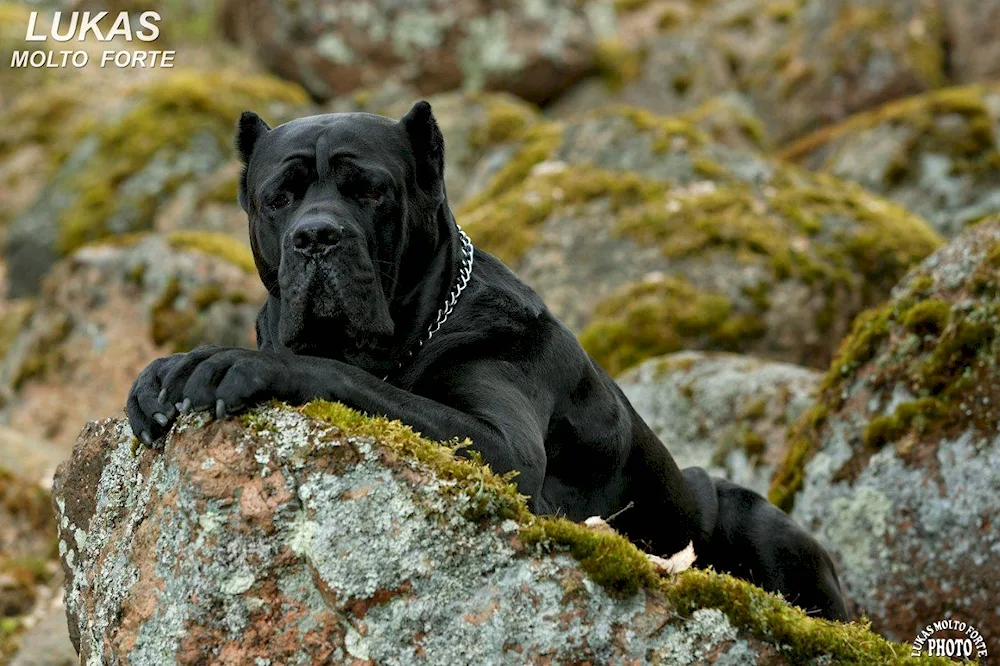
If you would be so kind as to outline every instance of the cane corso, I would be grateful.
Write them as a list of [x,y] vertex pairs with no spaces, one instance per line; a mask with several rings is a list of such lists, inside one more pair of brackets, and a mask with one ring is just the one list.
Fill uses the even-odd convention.
[[258,351],[210,346],[156,360],[139,375],[128,396],[127,413],[133,430],[147,446],[162,438],[179,412],[208,409],[221,418],[272,398],[298,405],[317,398],[340,401],[361,411],[398,419],[433,440],[471,439],[473,448],[497,472],[517,471],[516,484],[537,514],[560,514],[574,520],[619,513],[612,525],[650,553],[670,556],[693,542],[698,566],[710,566],[754,582],[823,618],[848,618],[832,562],[817,542],[758,494],[693,468],[682,471],[608,376],[533,291],[496,258],[470,244],[452,217],[444,185],[444,141],[429,104],[420,101],[399,121],[364,113],[329,114],[297,119],[272,129],[255,113],[245,112],[240,119],[235,144],[244,164],[238,199],[248,215],[251,245],[259,274],[269,294],[257,320]]

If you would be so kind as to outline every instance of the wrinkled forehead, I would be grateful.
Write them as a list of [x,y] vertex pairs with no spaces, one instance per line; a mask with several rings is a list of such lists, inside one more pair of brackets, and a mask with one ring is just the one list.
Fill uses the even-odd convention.
[[318,173],[323,173],[334,159],[347,158],[359,166],[384,170],[401,181],[413,164],[412,148],[395,120],[376,115],[363,113],[339,113],[300,118],[276,127],[263,138],[252,156],[250,167],[251,171],[267,171],[280,168],[292,162],[304,161],[314,167]]

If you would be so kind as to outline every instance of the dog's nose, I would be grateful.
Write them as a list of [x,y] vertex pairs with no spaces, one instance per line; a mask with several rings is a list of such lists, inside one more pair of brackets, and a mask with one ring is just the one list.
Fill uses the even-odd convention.
[[339,241],[343,234],[343,227],[331,221],[319,219],[301,221],[294,230],[292,240],[294,248],[301,253],[312,255],[318,255],[327,252]]

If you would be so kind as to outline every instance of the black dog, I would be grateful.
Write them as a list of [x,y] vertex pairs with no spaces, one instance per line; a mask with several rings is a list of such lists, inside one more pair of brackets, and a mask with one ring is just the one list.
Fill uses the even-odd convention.
[[238,197],[249,217],[251,243],[259,274],[270,294],[257,320],[259,351],[208,346],[152,362],[134,382],[126,408],[133,429],[148,446],[165,433],[179,411],[212,409],[220,418],[273,398],[299,405],[316,398],[340,401],[362,411],[400,420],[431,439],[471,438],[473,447],[496,472],[517,471],[516,483],[535,513],[562,514],[575,521],[631,507],[614,520],[614,527],[653,554],[672,555],[693,542],[698,566],[713,566],[785,595],[791,602],[827,618],[848,618],[832,563],[819,544],[761,496],[693,468],[682,471],[605,372],[583,351],[573,334],[552,315],[536,294],[493,256],[472,247],[456,225],[444,191],[444,141],[428,104],[420,101],[399,122],[370,114],[331,114],[299,119],[272,129],[253,112],[242,115],[235,144],[245,164]]

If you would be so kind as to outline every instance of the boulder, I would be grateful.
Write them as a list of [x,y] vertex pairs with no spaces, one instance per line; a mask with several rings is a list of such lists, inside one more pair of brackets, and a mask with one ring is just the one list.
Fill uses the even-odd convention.
[[427,0],[414,5],[385,5],[369,0],[347,6],[328,0],[291,4],[278,4],[264,0],[228,0],[221,4],[220,23],[222,34],[251,53],[276,75],[302,83],[316,99],[327,99],[391,79],[416,87],[422,95],[460,89],[509,91],[536,104],[551,99],[593,68],[597,39],[614,30],[614,11],[609,0],[553,0],[531,3],[466,0],[458,4],[444,0]]
[[766,495],[774,469],[784,459],[787,430],[813,402],[820,374],[802,367],[730,354],[695,352],[681,352],[649,360],[619,377],[617,382],[632,405],[665,445],[679,467],[700,466],[712,475],[722,477]]
[[864,612],[879,633],[909,641],[928,623],[953,617],[968,623],[986,637],[991,655],[1000,653],[1000,579],[996,574],[996,555],[1000,550],[1000,432],[1000,373],[998,369],[1000,306],[1000,217],[977,224],[920,264],[898,286],[887,303],[860,316],[824,378],[820,396],[791,432],[787,455],[775,475],[770,497],[825,544],[836,560],[845,594],[857,612]]
[[455,215],[477,245],[499,257],[538,292],[558,317],[579,334],[586,349],[610,372],[617,373],[645,359],[687,348],[730,351],[809,366],[825,365],[856,314],[882,300],[910,266],[938,247],[939,239],[923,220],[894,204],[827,175],[811,173],[713,138],[715,130],[731,138],[732,128],[699,110],[677,117],[660,117],[629,106],[587,113],[570,121],[541,123],[528,128],[522,141],[501,147],[483,160],[476,177],[482,179]]
[[208,343],[255,348],[254,325],[258,307],[266,297],[248,248],[228,236],[206,232],[176,232],[172,234],[122,237],[82,248],[58,264],[47,277],[32,314],[12,342],[0,366],[0,419],[9,427],[30,438],[47,441],[65,457],[73,444],[77,423],[122,413],[129,388],[137,375],[154,358]]
[[943,89],[895,102],[855,116],[805,137],[786,148],[781,156],[814,170],[821,170],[862,185],[897,202],[924,217],[943,235],[953,238],[970,222],[1000,210],[1000,86],[993,84]]
[[160,451],[139,447],[125,422],[110,419],[86,426],[71,458],[58,472],[55,491],[70,633],[84,663],[229,664],[465,664],[583,663],[734,664],[846,663],[861,653],[872,664],[896,663],[907,647],[886,642],[860,624],[839,624],[810,618],[777,597],[728,576],[693,570],[662,579],[646,557],[620,536],[559,519],[532,516],[513,486],[476,461],[454,456],[457,445],[427,442],[399,423],[367,418],[336,403],[313,403],[302,408],[263,407],[235,419],[211,422],[205,414],[183,416]]
[[[103,89],[84,91],[79,113],[72,92],[56,85],[12,107],[2,120],[33,131],[22,131],[16,136],[48,148],[42,156],[53,168],[30,205],[15,214],[8,226],[4,254],[7,265],[9,296],[34,295],[45,272],[60,258],[85,243],[111,235],[152,229],[199,228],[245,233],[245,220],[235,202],[239,166],[234,159],[232,143],[236,119],[243,110],[253,107],[272,123],[290,118],[305,108],[305,93],[295,85],[271,78],[224,72],[176,72],[127,86],[115,104],[90,99],[95,95],[108,95]],[[67,128],[50,128],[64,122]]]
[[944,4],[933,0],[805,0],[799,3],[770,0],[724,0],[716,2],[687,3],[664,0],[645,2],[625,2],[625,16],[620,16],[618,39],[604,42],[600,62],[604,81],[588,80],[556,103],[556,114],[572,113],[613,102],[638,105],[666,115],[684,111],[724,91],[745,91],[751,98],[775,141],[781,143],[880,103],[945,85],[950,71]]

